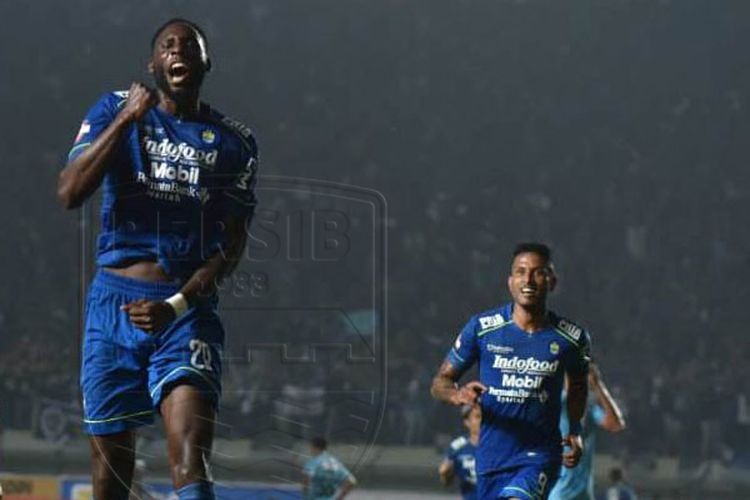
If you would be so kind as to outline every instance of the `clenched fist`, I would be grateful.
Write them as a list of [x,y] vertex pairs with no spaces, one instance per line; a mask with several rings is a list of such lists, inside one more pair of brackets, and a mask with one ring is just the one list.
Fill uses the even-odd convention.
[[133,82],[130,87],[128,97],[125,105],[120,113],[123,118],[128,121],[133,122],[140,120],[150,109],[158,103],[158,95],[154,90],[139,82]]
[[176,318],[176,313],[172,306],[164,301],[151,301],[144,299],[140,299],[121,306],[121,310],[128,313],[131,323],[138,328],[149,334],[158,334],[172,321]]
[[478,381],[471,381],[459,388],[451,399],[451,403],[457,406],[466,405],[472,405],[477,403],[481,394],[487,391],[486,387]]

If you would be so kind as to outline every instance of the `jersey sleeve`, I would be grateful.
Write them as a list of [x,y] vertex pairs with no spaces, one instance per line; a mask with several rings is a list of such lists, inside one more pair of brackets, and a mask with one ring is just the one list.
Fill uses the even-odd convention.
[[479,356],[479,352],[477,336],[477,324],[476,317],[472,317],[467,323],[457,337],[452,347],[446,357],[446,361],[452,365],[460,374],[464,372],[472,366],[477,360]]
[[257,203],[255,188],[257,181],[257,174],[259,162],[258,150],[256,142],[252,135],[248,134],[242,137],[242,147],[238,155],[236,163],[228,171],[226,182],[223,193],[224,208],[229,214],[245,217],[251,217],[254,213]]
[[112,122],[119,111],[119,104],[124,103],[127,96],[126,93],[120,92],[118,93],[108,93],[101,97],[90,109],[83,120],[73,145],[68,155],[68,162],[72,161],[82,153],[107,127]]
[[443,460],[447,460],[453,462],[456,454],[455,450],[453,446],[453,442],[452,444],[448,446],[443,455]]
[[311,477],[314,475],[315,465],[315,461],[313,460],[309,460],[304,464],[303,468],[303,472],[306,476]]
[[463,445],[463,439],[460,437],[453,440],[447,448],[444,454],[444,459],[450,460],[451,462],[455,462],[457,456]]
[[356,479],[352,473],[347,469],[345,465],[338,460],[336,462],[336,478],[337,482],[341,483],[346,480],[353,484],[356,484]]
[[587,375],[589,371],[589,367],[591,360],[591,342],[589,333],[585,330],[582,330],[580,335],[576,340],[568,351],[566,358],[565,368],[566,372],[572,375]]

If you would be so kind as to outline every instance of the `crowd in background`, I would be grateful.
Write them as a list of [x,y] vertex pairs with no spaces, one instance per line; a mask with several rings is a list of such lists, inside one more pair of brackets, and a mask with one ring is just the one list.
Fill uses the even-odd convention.
[[[388,263],[388,349],[373,354],[386,362],[363,368],[333,354],[326,363],[282,363],[260,356],[252,361],[234,339],[263,330],[264,342],[349,342],[330,318],[285,319],[285,311],[269,320],[257,310],[249,315],[247,328],[231,320],[227,327],[233,360],[227,361],[222,434],[264,442],[258,431],[285,421],[309,420],[326,434],[351,425],[345,409],[375,389],[371,407],[386,401],[378,441],[386,444],[439,446],[460,429],[458,412],[429,398],[430,381],[460,327],[472,314],[507,300],[503,282],[514,243],[536,238],[552,245],[561,284],[550,305],[592,331],[594,356],[629,422],[625,433],[602,441],[601,449],[619,456],[676,456],[686,463],[707,460],[750,463],[749,343],[744,339],[749,240],[742,216],[750,211],[748,156],[750,67],[743,52],[748,31],[733,9],[697,7],[698,2],[493,2],[490,15],[478,15],[464,2],[402,4],[398,2],[338,3],[335,9],[262,0],[252,6],[192,12],[207,31],[215,67],[207,82],[208,100],[258,131],[262,174],[312,178],[363,186],[381,193],[387,204],[387,220],[368,219],[388,228],[388,252],[362,257],[372,243],[359,233],[351,240],[354,258],[332,263],[275,262],[270,268],[271,290],[262,306],[331,306],[346,310],[370,308],[366,291],[384,286],[367,277],[374,260]],[[37,400],[77,401],[83,249],[78,229],[90,232],[93,219],[64,213],[54,199],[54,182],[85,111],[106,90],[127,88],[133,78],[144,78],[150,31],[173,13],[118,2],[100,12],[84,3],[37,2],[15,12],[4,33],[9,37],[7,70],[0,89],[6,115],[0,140],[3,157],[3,231],[7,240],[0,248],[0,424],[5,428],[31,428]],[[261,191],[261,207],[283,208],[284,192]],[[38,19],[56,19],[40,31]],[[387,368],[387,391],[380,383]],[[352,228],[369,223],[361,217]]]
[[[721,302],[712,308],[703,302],[658,321],[661,308],[649,300],[639,304],[654,316],[646,317],[630,308],[649,291],[636,274],[609,274],[613,288],[622,287],[623,295],[611,292],[593,300],[596,308],[576,304],[568,281],[591,279],[565,270],[573,265],[561,258],[562,289],[552,299],[553,308],[571,305],[578,313],[573,317],[592,330],[594,355],[613,394],[623,408],[629,428],[621,435],[603,439],[599,448],[620,458],[674,456],[691,465],[713,459],[729,464],[750,464],[750,409],[748,389],[736,381],[748,380],[748,343],[737,341],[736,330],[721,322]],[[467,285],[448,278],[441,286],[457,292],[426,294],[416,311],[398,302],[401,297],[420,293],[420,287],[438,287],[438,280],[417,265],[408,276],[392,276],[390,287],[389,345],[385,358],[388,380],[387,390],[374,382],[380,375],[380,365],[363,369],[348,362],[345,356],[318,357],[315,363],[284,363],[284,359],[231,351],[226,364],[221,436],[252,439],[260,447],[279,436],[264,436],[258,429],[286,430],[274,417],[305,422],[325,435],[347,424],[337,398],[373,387],[386,405],[377,442],[390,445],[441,446],[450,435],[460,431],[458,412],[433,401],[429,393],[430,381],[467,314],[506,300],[501,277],[508,259],[497,257],[496,284],[478,280],[471,287],[471,277],[464,276]],[[3,337],[0,358],[0,417],[4,428],[33,428],[37,419],[28,417],[46,407],[38,401],[56,400],[65,405],[77,401],[78,349],[77,312],[60,310],[56,323],[38,326],[54,333],[40,342],[31,334]],[[298,344],[321,342],[320,330],[325,329],[324,343],[348,342],[344,323],[303,317],[289,319],[288,325],[278,318],[269,335]],[[420,257],[421,267],[444,257],[418,247],[412,256],[410,244],[394,248],[391,259]],[[6,314],[2,318],[5,331],[15,332],[25,319]],[[677,280],[678,265],[661,271],[666,281]],[[241,345],[231,335],[245,335],[234,326],[228,326],[229,346]],[[670,267],[656,259],[640,263],[645,268]],[[351,435],[339,439],[361,440],[363,436]],[[457,254],[445,257],[449,260],[461,257]],[[480,258],[479,265],[490,265]]]

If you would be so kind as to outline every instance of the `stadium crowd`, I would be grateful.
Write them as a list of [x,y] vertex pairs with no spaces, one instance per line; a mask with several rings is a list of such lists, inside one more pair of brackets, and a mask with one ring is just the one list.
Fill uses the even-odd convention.
[[[406,9],[397,16],[384,15],[378,2],[362,6],[380,15],[333,18],[329,25],[301,21],[290,31],[271,3],[207,28],[222,52],[217,65],[218,104],[257,127],[264,173],[320,178],[379,190],[388,202],[388,329],[386,410],[378,440],[386,444],[439,445],[460,429],[457,411],[436,404],[429,396],[430,380],[463,323],[474,313],[502,302],[509,251],[518,240],[541,239],[552,245],[562,284],[551,305],[591,330],[596,359],[610,388],[625,410],[629,428],[619,436],[602,439],[601,449],[619,456],[677,456],[687,464],[710,459],[750,465],[750,391],[741,381],[750,379],[750,344],[744,340],[748,235],[736,218],[749,210],[746,81],[736,72],[748,65],[712,56],[738,53],[721,36],[743,33],[738,16],[721,17],[719,8],[680,18],[678,1],[658,6],[669,14],[673,35],[657,42],[609,22],[597,47],[590,47],[590,32],[612,16],[608,9],[580,6],[580,33],[571,35],[565,23],[549,22],[542,41],[535,30],[499,30],[493,17],[462,22]],[[8,69],[24,82],[13,87],[0,82],[10,126],[0,137],[5,162],[4,233],[12,236],[0,249],[4,280],[0,296],[0,424],[5,428],[30,428],[36,399],[77,400],[81,260],[77,219],[57,208],[52,188],[85,107],[109,85],[123,87],[143,59],[144,47],[119,43],[137,8],[125,3],[111,8],[109,25],[85,8],[60,11],[61,16],[75,15],[76,33],[93,33],[82,46],[69,47],[56,30],[42,30],[31,38],[46,48]],[[338,411],[324,396],[364,386],[372,373],[354,372],[340,360],[324,367],[293,365],[274,372],[267,365],[242,362],[228,369],[223,413],[240,435],[252,436],[255,422],[266,422],[270,413],[312,419],[325,430]],[[304,283],[333,283],[342,296],[364,265],[345,262]],[[262,327],[271,332],[313,337],[320,321],[291,325],[278,318]],[[279,55],[259,63],[257,52],[223,37],[248,28],[259,37],[259,48]],[[42,4],[29,7],[29,20],[54,17]],[[88,85],[65,71],[109,75]],[[282,393],[306,410],[275,404],[272,395]],[[644,3],[646,27],[660,18]],[[278,281],[294,284],[303,281],[291,270]],[[307,289],[291,286],[296,301],[306,301]],[[275,203],[275,194],[261,194],[261,206]],[[716,42],[694,36],[712,29]],[[31,136],[27,131],[41,124],[47,133]],[[120,53],[111,63],[97,54]],[[371,307],[360,298],[348,308]],[[536,14],[519,5],[518,16]],[[446,61],[455,62],[447,79]],[[710,61],[705,72],[696,61]]]

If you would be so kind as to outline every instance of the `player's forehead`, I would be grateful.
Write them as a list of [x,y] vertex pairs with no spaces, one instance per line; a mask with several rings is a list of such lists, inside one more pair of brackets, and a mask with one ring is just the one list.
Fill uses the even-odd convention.
[[511,264],[511,269],[520,268],[529,268],[533,269],[542,268],[548,268],[548,261],[543,256],[536,252],[529,251],[527,252],[522,252],[515,256]]
[[171,39],[190,40],[188,39],[198,40],[198,34],[194,28],[183,22],[179,21],[175,21],[168,24],[160,30],[155,40],[157,46],[162,43]]

